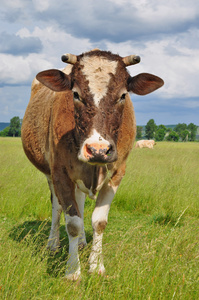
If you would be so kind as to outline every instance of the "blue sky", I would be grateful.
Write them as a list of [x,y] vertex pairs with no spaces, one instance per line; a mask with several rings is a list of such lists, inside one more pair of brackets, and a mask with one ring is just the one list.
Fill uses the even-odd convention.
[[128,68],[132,76],[142,72],[148,72],[159,76],[164,79],[165,83],[164,87],[149,95],[145,96],[131,95],[134,106],[138,125],[145,125],[152,117],[157,124],[195,123],[199,126],[199,7],[199,0],[193,0],[102,0],[98,1],[92,0],[76,0],[72,1],[62,0],[57,1],[51,0],[1,0],[0,17],[0,122],[8,122],[14,116],[23,117],[30,95],[31,82],[39,71],[51,68],[61,68],[65,67],[60,58],[65,53],[79,54],[97,47],[103,50],[109,50],[122,56],[133,54],[141,55],[141,63]]

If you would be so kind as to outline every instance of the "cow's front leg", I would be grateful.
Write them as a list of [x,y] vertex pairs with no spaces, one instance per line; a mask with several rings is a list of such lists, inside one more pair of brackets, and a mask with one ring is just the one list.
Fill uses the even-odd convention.
[[69,242],[69,258],[67,263],[66,278],[72,280],[77,280],[80,276],[81,272],[78,251],[79,248],[83,248],[86,244],[86,240],[84,228],[84,221],[83,223],[84,215],[85,194],[76,186],[75,191],[75,197],[76,203],[78,208],[79,216],[70,216],[67,214],[65,214],[66,225],[66,229],[68,234]]
[[[75,196],[76,202],[78,206],[79,211],[81,219],[84,220],[84,208],[86,195],[76,186],[75,191]],[[83,231],[81,233],[79,237],[79,239],[78,243],[79,249],[83,249],[87,244],[86,239],[84,227],[83,226]]]
[[72,217],[66,214],[65,215],[66,225],[66,229],[68,234],[69,242],[69,253],[65,277],[68,279],[75,281],[76,280],[80,277],[81,273],[81,271],[79,257],[78,253],[79,239],[81,237],[83,229],[83,221],[80,217],[76,216],[72,216]]
[[108,220],[108,215],[111,203],[116,192],[117,188],[116,186],[112,186],[108,184],[105,184],[100,191],[97,200],[95,208],[92,215],[93,238],[93,242],[92,249],[89,259],[90,267],[89,271],[90,273],[97,272],[103,275],[105,272],[105,268],[103,263],[102,248],[102,243],[103,233],[106,227]]

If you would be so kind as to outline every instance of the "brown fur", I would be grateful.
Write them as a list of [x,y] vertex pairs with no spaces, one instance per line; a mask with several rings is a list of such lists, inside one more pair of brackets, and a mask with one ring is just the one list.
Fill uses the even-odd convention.
[[107,224],[107,221],[101,221],[97,224],[96,231],[98,234],[99,234],[103,232],[104,232],[105,229]]
[[74,224],[68,223],[67,226],[68,233],[73,237],[74,237],[78,236],[79,232],[78,229]]

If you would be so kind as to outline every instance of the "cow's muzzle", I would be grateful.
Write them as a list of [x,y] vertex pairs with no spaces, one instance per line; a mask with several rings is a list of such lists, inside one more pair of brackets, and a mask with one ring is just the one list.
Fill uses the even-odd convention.
[[114,143],[110,144],[108,144],[101,142],[103,143],[86,143],[83,148],[83,155],[85,159],[88,163],[97,164],[104,164],[111,163],[117,160],[117,152]]

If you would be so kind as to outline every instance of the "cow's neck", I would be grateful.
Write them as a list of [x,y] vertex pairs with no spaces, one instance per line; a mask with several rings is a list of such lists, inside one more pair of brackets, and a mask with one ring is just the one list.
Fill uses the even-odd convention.
[[94,199],[96,199],[96,195],[97,193],[101,188],[105,182],[106,180],[110,180],[111,175],[112,177],[112,173],[110,170],[109,171],[107,166],[93,166],[93,167],[89,169],[89,174],[90,180],[82,181],[84,180],[78,179],[77,178],[76,183],[78,187],[79,188],[91,198]]

